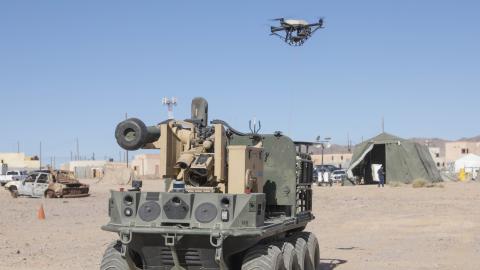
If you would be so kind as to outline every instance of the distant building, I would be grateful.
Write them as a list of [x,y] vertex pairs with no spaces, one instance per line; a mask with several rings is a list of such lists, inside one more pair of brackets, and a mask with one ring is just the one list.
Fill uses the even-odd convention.
[[103,160],[75,160],[61,165],[61,169],[73,172],[76,178],[84,179],[88,179],[99,178],[103,177],[104,171],[104,166],[110,162]]
[[439,147],[429,147],[429,151],[438,169],[445,168],[446,166],[445,157],[441,152],[441,148]]
[[160,177],[159,172],[160,159],[160,155],[158,154],[143,154],[139,155],[136,155],[131,163],[132,168],[135,176],[143,176],[156,177]]
[[[352,153],[329,153],[323,155],[323,164],[333,165],[340,168],[348,168],[352,158]],[[312,160],[315,166],[316,165],[321,165],[322,163],[322,155],[320,154],[315,154],[317,155],[312,155]]]
[[445,162],[450,165],[454,163],[457,160],[470,154],[480,155],[480,142],[458,141],[454,142],[446,142],[445,145]]
[[8,169],[12,170],[13,169],[18,169],[35,170],[40,168],[40,161],[38,157],[30,157],[25,155],[25,153],[0,153],[0,164],[6,164],[8,165]]

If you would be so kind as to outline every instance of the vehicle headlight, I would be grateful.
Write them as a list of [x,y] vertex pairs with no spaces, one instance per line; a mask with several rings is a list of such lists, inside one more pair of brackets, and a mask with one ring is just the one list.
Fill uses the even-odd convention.
[[132,216],[133,212],[134,211],[130,208],[128,207],[126,208],[125,208],[124,212],[125,216],[129,217]]

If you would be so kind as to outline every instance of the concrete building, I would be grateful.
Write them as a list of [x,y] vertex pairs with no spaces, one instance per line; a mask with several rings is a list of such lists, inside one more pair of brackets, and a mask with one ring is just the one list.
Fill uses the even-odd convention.
[[470,154],[480,155],[480,142],[458,141],[454,142],[447,142],[445,145],[445,162],[449,165],[453,164],[455,161],[461,158]]
[[159,173],[160,155],[158,154],[143,154],[139,155],[136,155],[133,160],[131,164],[134,174],[136,177],[140,176],[145,177],[143,176],[152,177],[160,177]]
[[[333,165],[340,168],[348,168],[352,158],[352,153],[329,153],[323,155],[323,164],[326,164]],[[312,160],[315,166],[316,165],[321,165],[322,163],[322,155],[320,154],[315,154],[317,155],[312,155]]]
[[102,160],[78,160],[74,161],[71,161],[67,163],[61,165],[61,169],[73,172],[76,178],[85,179],[99,178],[103,177],[104,172],[104,168],[108,161]]
[[441,148],[439,147],[429,147],[429,151],[438,169],[445,168],[446,166],[445,157],[441,152]]
[[30,157],[25,155],[25,153],[0,153],[0,164],[6,164],[8,165],[8,169],[12,170],[13,169],[18,169],[35,170],[40,168],[40,160],[36,157]]

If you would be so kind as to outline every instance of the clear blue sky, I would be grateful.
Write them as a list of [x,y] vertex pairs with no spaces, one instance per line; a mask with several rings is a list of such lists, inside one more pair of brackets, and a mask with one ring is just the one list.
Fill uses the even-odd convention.
[[[335,143],[345,144],[348,131],[354,142],[376,135],[380,130],[381,117],[385,117],[387,131],[402,137],[433,136],[451,139],[480,134],[479,116],[480,112],[480,5],[479,1],[404,0],[324,1],[165,1],[0,1],[0,106],[2,113],[0,151],[17,151],[17,140],[26,154],[37,154],[39,141],[43,141],[44,157],[57,156],[57,160],[67,159],[75,148],[75,138],[79,137],[81,155],[91,156],[94,151],[98,159],[108,155],[118,159],[119,148],[112,135],[116,124],[126,113],[144,119],[148,125],[166,119],[166,111],[161,104],[162,96],[177,96],[180,102],[174,112],[178,118],[187,118],[191,97],[204,96],[209,100],[211,117],[224,119],[240,130],[248,130],[248,120],[255,116],[262,121],[264,132],[282,130],[296,139],[313,140],[317,135],[333,137]],[[313,20],[325,16],[326,29],[316,33],[304,47],[294,48],[269,35],[269,19],[283,16]]]

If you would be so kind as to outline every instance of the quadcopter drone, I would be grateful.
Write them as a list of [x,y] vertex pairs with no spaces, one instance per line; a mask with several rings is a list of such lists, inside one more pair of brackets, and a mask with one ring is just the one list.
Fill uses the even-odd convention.
[[[288,44],[292,46],[299,46],[303,45],[308,38],[317,30],[323,27],[323,19],[319,19],[318,23],[309,24],[306,20],[290,19],[278,18],[273,21],[280,21],[280,27],[271,26],[271,35],[275,35],[281,38]],[[284,36],[278,33],[283,31],[286,32]]]

